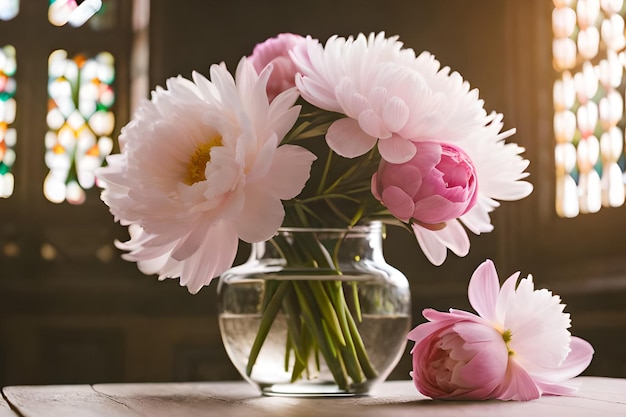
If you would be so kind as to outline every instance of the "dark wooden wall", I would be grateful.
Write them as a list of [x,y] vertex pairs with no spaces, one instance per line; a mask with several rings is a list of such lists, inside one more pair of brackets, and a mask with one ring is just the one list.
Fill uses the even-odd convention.
[[[492,217],[496,230],[489,234],[471,237],[472,248],[467,258],[450,257],[442,267],[434,267],[424,258],[412,236],[393,229],[386,243],[388,261],[406,272],[412,283],[415,324],[420,323],[422,308],[469,308],[465,292],[471,272],[486,258],[494,259],[502,280],[517,270],[534,275],[536,284],[560,293],[573,317],[573,333],[592,341],[597,353],[588,374],[626,376],[626,363],[620,348],[626,341],[626,264],[625,259],[626,208],[607,209],[596,215],[567,220],[557,218],[553,210],[554,186],[552,131],[551,2],[540,0],[411,0],[390,0],[378,2],[320,0],[306,3],[284,0],[267,1],[181,1],[153,0],[151,8],[151,86],[162,84],[169,76],[189,76],[194,69],[205,74],[211,64],[223,61],[233,70],[241,56],[249,54],[256,43],[281,32],[293,32],[325,39],[333,34],[345,35],[383,31],[399,35],[409,48],[432,51],[442,63],[461,73],[480,92],[488,111],[495,110],[505,114],[505,128],[517,127],[515,141],[527,148],[532,181],[537,189],[530,198],[520,202],[504,202]],[[125,230],[115,224],[95,192],[90,194],[89,214],[76,217],[76,207],[51,207],[46,201],[37,201],[35,228],[20,208],[29,205],[27,198],[10,204],[0,201],[2,243],[15,239],[24,245],[24,255],[13,259],[0,254],[0,384],[76,383],[81,382],[198,380],[238,378],[221,345],[216,318],[216,285],[212,284],[193,297],[173,279],[163,283],[139,273],[133,265],[116,259],[106,264],[98,263],[84,245],[98,248],[117,237],[125,240]],[[53,238],[65,255],[51,263],[40,260],[39,245]],[[407,379],[411,361],[407,352],[392,377]],[[41,129],[45,131],[45,122],[29,121]]]

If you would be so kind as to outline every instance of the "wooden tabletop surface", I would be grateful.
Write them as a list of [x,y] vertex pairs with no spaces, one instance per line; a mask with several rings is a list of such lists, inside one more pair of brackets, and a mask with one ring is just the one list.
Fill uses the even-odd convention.
[[372,416],[413,417],[486,417],[493,416],[516,417],[597,417],[626,416],[626,379],[590,377],[581,377],[576,380],[581,383],[580,392],[574,397],[545,396],[538,400],[527,402],[482,401],[478,402],[433,401],[419,394],[415,389],[411,381],[391,381],[385,383],[369,396],[341,398],[313,398],[263,397],[251,386],[243,382],[170,383],[21,386],[9,386],[2,389],[3,396],[0,400],[0,417],[139,417],[182,416],[186,417],[279,416],[364,417]]

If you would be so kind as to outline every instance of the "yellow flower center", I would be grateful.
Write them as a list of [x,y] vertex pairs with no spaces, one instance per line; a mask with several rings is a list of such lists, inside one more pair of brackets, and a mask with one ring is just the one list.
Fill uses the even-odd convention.
[[505,330],[505,331],[501,333],[506,346],[508,351],[508,355],[510,356],[514,355],[514,351],[510,348],[509,343],[510,342],[512,338],[512,334],[510,330]]
[[187,174],[184,181],[187,185],[192,185],[198,182],[206,180],[205,172],[206,166],[211,160],[211,149],[216,146],[222,146],[222,137],[218,135],[212,138],[208,141],[199,145],[190,159],[187,169]]

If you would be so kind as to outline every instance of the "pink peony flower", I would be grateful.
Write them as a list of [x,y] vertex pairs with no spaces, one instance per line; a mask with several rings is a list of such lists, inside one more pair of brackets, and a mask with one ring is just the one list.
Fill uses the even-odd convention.
[[293,49],[298,45],[304,42],[305,38],[299,35],[288,33],[283,33],[276,36],[256,45],[251,56],[249,58],[258,74],[266,67],[271,64],[273,68],[267,87],[268,98],[272,100],[279,94],[284,91],[295,86],[295,76],[297,69],[289,55],[289,51]]
[[475,169],[470,159],[462,149],[450,144],[430,142],[413,143],[416,149],[415,156],[404,164],[394,164],[381,159],[378,171],[372,178],[372,193],[396,217],[405,222],[412,219],[423,225],[442,225],[447,221],[458,218],[473,207],[477,199],[477,181]]
[[519,272],[512,275],[500,288],[495,267],[488,259],[476,269],[469,283],[469,301],[478,314],[451,309],[448,313],[427,309],[422,313],[429,322],[419,325],[409,333],[408,338],[414,341],[412,377],[416,387],[422,394],[439,399],[470,399],[529,400],[539,398],[542,394],[572,395],[577,387],[569,380],[582,372],[590,363],[593,353],[593,347],[585,340],[569,335],[570,320],[559,297],[545,289],[535,290],[531,276],[521,280],[516,288]]

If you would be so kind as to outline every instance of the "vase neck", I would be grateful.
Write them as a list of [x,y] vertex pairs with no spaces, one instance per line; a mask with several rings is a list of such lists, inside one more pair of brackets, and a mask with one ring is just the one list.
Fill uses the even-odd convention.
[[266,259],[282,259],[286,266],[301,267],[310,267],[322,269],[340,270],[347,265],[369,261],[384,261],[382,251],[383,225],[379,222],[372,222],[367,225],[344,229],[316,228],[281,228],[270,241],[256,243],[252,245],[251,259],[261,260]]

